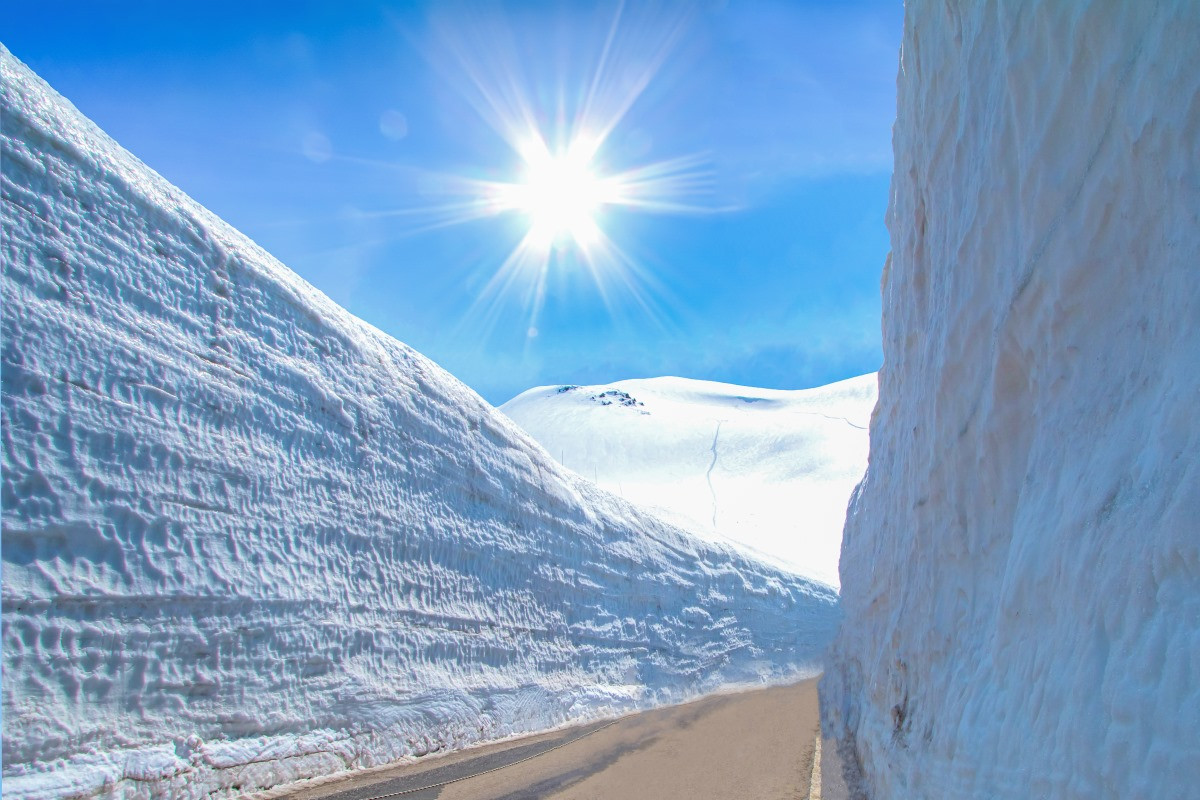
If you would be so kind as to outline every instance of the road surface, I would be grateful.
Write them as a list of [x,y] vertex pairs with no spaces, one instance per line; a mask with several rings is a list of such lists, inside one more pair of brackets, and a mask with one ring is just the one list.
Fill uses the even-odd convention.
[[[578,727],[469,750],[299,790],[285,796],[290,800],[371,800],[391,795],[388,800],[491,800],[644,798],[658,800],[836,799],[842,795],[836,776],[823,775],[820,763],[814,770],[814,754],[820,749],[816,678],[795,685],[711,696],[692,703],[630,715],[614,721]],[[829,773],[831,742],[824,741],[825,771]]]

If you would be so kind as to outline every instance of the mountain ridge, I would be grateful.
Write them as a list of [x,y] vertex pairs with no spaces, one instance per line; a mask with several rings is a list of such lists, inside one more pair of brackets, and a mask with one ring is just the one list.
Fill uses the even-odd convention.
[[866,466],[867,427],[875,401],[875,374],[869,374],[803,390],[763,389],[713,381],[671,377],[626,380],[589,386],[553,385],[529,389],[500,406],[560,462],[607,489],[628,498],[706,539],[728,542],[790,570],[836,587],[841,533],[847,503]]

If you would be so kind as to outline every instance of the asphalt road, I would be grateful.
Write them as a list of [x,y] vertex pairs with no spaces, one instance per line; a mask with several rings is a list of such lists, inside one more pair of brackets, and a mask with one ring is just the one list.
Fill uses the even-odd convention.
[[[589,725],[470,750],[300,790],[286,796],[291,800],[371,800],[392,794],[391,800],[495,800],[644,798],[658,800],[796,800],[835,800],[833,776],[826,776],[823,796],[820,764],[814,771],[819,732],[816,678],[795,685],[712,696],[688,704],[631,715],[612,722]],[[826,739],[825,753],[834,749]]]

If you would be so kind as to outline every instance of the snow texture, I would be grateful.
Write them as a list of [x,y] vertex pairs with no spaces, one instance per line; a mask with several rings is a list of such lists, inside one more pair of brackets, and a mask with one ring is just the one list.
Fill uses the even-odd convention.
[[770,390],[679,378],[629,380],[601,386],[540,387],[523,393],[500,407],[562,463],[605,488],[650,509],[707,539],[730,541],[797,573],[837,586],[840,547],[848,500],[866,468],[869,419],[876,400],[876,377],[871,374],[814,389],[798,391]]
[[220,797],[692,696],[723,685],[790,678],[813,670],[836,625],[836,597],[829,589],[681,532],[562,468],[520,429],[435,364],[351,316],[125,152],[0,47],[3,175],[3,778],[5,797]]
[[890,229],[893,253],[883,281],[885,351],[867,475],[851,504],[841,559],[843,621],[823,687],[824,723],[852,739],[875,798],[1196,798],[1200,772],[1200,383],[1200,5],[1192,0],[1153,2],[912,1],[908,2],[900,68]]

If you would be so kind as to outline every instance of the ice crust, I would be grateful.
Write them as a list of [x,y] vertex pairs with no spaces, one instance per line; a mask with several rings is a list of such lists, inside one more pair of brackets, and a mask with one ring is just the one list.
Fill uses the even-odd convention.
[[731,541],[800,574],[837,586],[841,538],[849,496],[863,475],[867,459],[869,419],[876,400],[876,377],[873,373],[809,390],[781,391],[670,377],[630,380],[595,386],[552,386],[530,389],[500,407],[566,466],[612,492],[643,505],[707,539]]
[[1200,287],[1200,4],[1193,2],[969,2],[909,0],[901,55],[890,227],[893,253],[883,281],[884,352],[867,475],[851,504],[841,559],[843,621],[822,686],[824,723],[854,744],[875,800],[935,798],[1157,798],[1198,796],[1200,776]]
[[724,685],[785,679],[812,671],[836,625],[836,596],[828,588],[683,533],[562,468],[519,428],[435,364],[353,317],[129,155],[0,47],[3,222],[3,785],[5,797],[221,797],[696,695]]

